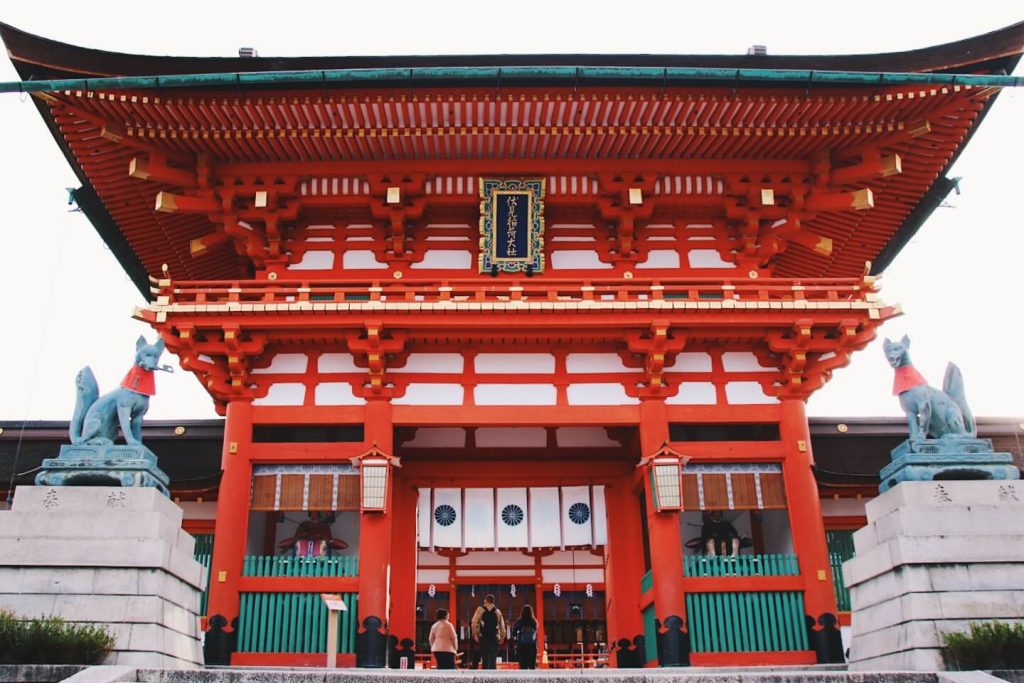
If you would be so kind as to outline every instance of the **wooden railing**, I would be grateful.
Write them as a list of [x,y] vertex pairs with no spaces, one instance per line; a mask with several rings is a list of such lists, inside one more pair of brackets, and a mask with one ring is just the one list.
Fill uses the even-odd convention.
[[159,286],[157,306],[212,306],[243,310],[268,310],[262,307],[282,304],[312,311],[338,307],[374,308],[386,304],[436,304],[455,307],[461,304],[486,303],[605,303],[648,302],[647,306],[664,307],[682,304],[742,307],[772,308],[786,302],[802,307],[868,308],[875,299],[873,281],[869,278],[814,279],[800,280],[768,278],[727,280],[708,278],[633,280],[524,279],[499,282],[484,278],[446,281],[416,280],[351,282],[290,280],[206,281],[185,281]]
[[710,652],[751,652],[808,650],[808,643],[802,592],[796,591],[762,591],[758,592],[725,592],[691,593],[686,595],[687,619],[692,651],[697,653]]
[[850,611],[850,596],[843,577],[842,566],[844,562],[852,558],[855,553],[851,530],[829,530],[826,534],[829,551],[830,563],[838,609],[842,611]]
[[[277,653],[325,653],[328,612],[319,593],[244,593],[240,593],[240,604],[238,634],[238,652]],[[355,651],[355,638],[357,630],[358,593],[341,593],[347,610],[338,614],[339,653],[351,653]]]
[[719,556],[712,557],[698,556],[684,556],[684,577],[719,577],[786,576],[799,576],[799,569],[796,556],[791,554],[761,554],[757,555]]
[[350,556],[314,558],[283,556],[245,556],[243,563],[242,577],[358,577],[358,556]]
[[206,615],[207,611],[208,597],[210,581],[210,573],[209,569],[211,565],[214,534],[194,534],[195,539],[194,558],[198,563],[206,569],[206,575],[203,590],[201,594],[198,615]]

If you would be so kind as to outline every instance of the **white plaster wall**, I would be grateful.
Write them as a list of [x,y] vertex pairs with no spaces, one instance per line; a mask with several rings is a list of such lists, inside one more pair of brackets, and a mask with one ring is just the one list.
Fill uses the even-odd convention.
[[591,583],[595,584],[604,582],[604,573],[602,569],[595,569],[589,568],[585,569],[577,568],[575,571],[571,569],[548,569],[546,568],[542,570],[543,581],[546,583]]
[[355,365],[353,356],[349,353],[326,353],[319,356],[318,360],[317,367],[319,373],[365,373],[368,371],[364,368],[360,368]]
[[392,399],[392,403],[398,405],[463,405],[464,389],[461,384],[436,384],[414,383],[408,385],[403,396]]
[[328,270],[333,268],[334,264],[334,253],[330,251],[314,250],[316,251],[306,251],[298,263],[287,265],[287,270],[291,271],[314,270]]
[[440,570],[436,569],[418,569],[417,574],[416,583],[433,583],[439,592],[447,589],[449,578],[449,573],[447,569]]
[[665,403],[672,405],[713,405],[717,403],[715,384],[708,382],[683,382],[680,387],[676,395],[666,398]]
[[[387,269],[388,265],[377,260],[373,251],[369,250],[349,250],[344,252],[343,256],[342,265],[343,269]],[[350,237],[349,241],[353,241]]]
[[603,565],[603,558],[592,554],[587,550],[556,550],[549,555],[546,555],[541,558],[542,565],[571,565],[575,564],[579,567],[590,565]]
[[206,501],[202,502],[190,501],[184,501],[177,503],[183,512],[183,519],[188,520],[211,520],[216,518],[217,505],[216,501]]
[[711,249],[697,249],[689,251],[687,255],[689,264],[693,268],[723,268],[732,269],[737,268],[735,264],[730,262],[724,261],[717,250]]
[[562,447],[620,447],[619,443],[609,437],[605,429],[600,427],[559,427],[556,431],[556,443]]
[[[496,571],[492,569],[458,569],[456,574],[460,577],[492,577]],[[517,569],[502,569],[500,573],[504,576],[515,577],[524,577],[529,578],[534,576],[534,568]],[[507,619],[512,617],[505,616]]]
[[778,403],[778,398],[764,393],[764,390],[760,382],[728,382],[725,387],[728,404],[773,404]]
[[425,252],[423,260],[419,262],[410,263],[410,269],[468,269],[472,266],[473,256],[471,252],[467,251],[441,250],[429,250]]
[[271,385],[266,396],[254,400],[253,405],[281,406],[296,405],[302,405],[304,400],[305,392],[305,385],[301,383],[276,383]]
[[710,372],[712,369],[712,360],[710,354],[703,352],[683,352],[676,355],[675,360],[672,365],[664,368],[665,372]]
[[528,374],[528,373],[547,374],[553,373],[555,368],[555,359],[551,354],[537,353],[518,354],[514,353],[481,353],[475,357],[474,366],[477,373]]
[[726,352],[722,354],[723,367],[726,372],[763,372],[767,370],[774,369],[767,366],[762,366],[753,352]]
[[556,405],[556,388],[549,384],[483,384],[475,387],[474,396],[477,405]]
[[445,448],[461,448],[465,446],[466,434],[464,429],[457,427],[446,427],[426,428],[417,428],[413,439],[405,443],[402,447]]
[[566,366],[568,373],[606,373],[641,372],[641,368],[629,368],[624,365],[619,355],[612,353],[572,353],[567,355]]
[[641,269],[666,268],[680,268],[680,258],[679,253],[675,250],[653,250],[648,253],[648,258],[644,261],[636,264],[636,268]]
[[413,353],[408,356],[405,366],[388,371],[393,374],[406,373],[463,373],[464,361],[462,354],[450,353]]
[[256,368],[251,371],[252,374],[305,374],[308,364],[308,357],[304,354],[284,353],[274,355],[269,366],[265,368]]
[[612,263],[605,263],[600,260],[597,251],[585,250],[572,250],[570,251],[553,251],[550,256],[551,267],[553,270],[564,269],[613,269]]
[[630,396],[626,393],[623,385],[619,383],[593,383],[589,384],[572,384],[567,387],[567,400],[570,405],[631,405],[639,403],[639,399]]
[[835,499],[825,498],[820,501],[823,516],[827,517],[832,516],[865,516],[865,500],[860,500],[848,498]]
[[322,406],[353,405],[365,405],[366,399],[357,396],[353,393],[351,384],[347,382],[330,382],[316,384],[314,401],[315,405]]
[[535,564],[533,558],[525,555],[519,551],[490,551],[486,552],[476,551],[470,551],[466,555],[456,558],[456,566],[473,565],[500,566],[526,566],[531,567]]
[[475,433],[475,442],[478,447],[545,447],[547,443],[547,437],[546,430],[542,428],[530,428],[498,427],[496,428],[478,428]]

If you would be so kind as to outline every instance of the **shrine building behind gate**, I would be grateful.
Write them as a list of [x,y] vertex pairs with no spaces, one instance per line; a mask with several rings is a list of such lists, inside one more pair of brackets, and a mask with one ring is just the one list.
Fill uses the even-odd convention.
[[[832,573],[804,404],[898,309],[879,300],[876,278],[953,186],[945,174],[1022,54],[1024,23],[974,39],[905,53],[851,56],[582,56],[229,59],[134,56],[83,49],[0,27],[11,56],[47,122],[83,184],[73,195],[150,303],[136,312],[208,391],[226,421],[205,614],[207,664],[323,664],[324,611],[318,593],[343,595],[341,662],[374,668],[422,653],[435,609],[447,607],[464,638],[473,609],[491,592],[510,620],[528,603],[541,615],[539,639],[550,666],[599,662],[608,651],[615,666],[842,662]],[[700,554],[705,513],[721,509],[745,541],[736,558]]]

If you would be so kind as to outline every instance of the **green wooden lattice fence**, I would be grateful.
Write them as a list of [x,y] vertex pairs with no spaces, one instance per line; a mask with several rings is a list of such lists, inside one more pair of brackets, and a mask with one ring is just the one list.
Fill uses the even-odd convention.
[[654,604],[650,604],[643,610],[642,615],[644,627],[645,641],[645,652],[646,662],[657,661],[657,632],[655,610]]
[[808,645],[802,593],[797,591],[774,591],[770,592],[736,592],[690,593],[686,595],[687,619],[693,652],[751,652],[808,650]]
[[[240,593],[238,652],[277,653],[325,653],[328,611],[321,598],[319,593]],[[348,610],[339,613],[339,653],[354,653],[357,627],[358,593],[342,593],[342,598]]]
[[842,564],[854,556],[853,530],[833,530],[826,532],[826,536],[837,604],[839,611],[847,611],[851,610],[849,593],[844,581],[842,571]]
[[795,576],[800,574],[796,556],[791,554],[763,554],[761,555],[739,555],[735,557],[724,556],[708,557],[694,555],[684,557],[684,576],[689,577],[762,576]]
[[283,556],[245,556],[242,575],[248,577],[353,577],[358,575],[358,556],[349,556],[314,558]]
[[194,534],[195,542],[194,555],[194,559],[202,565],[206,570],[206,579],[200,599],[199,611],[198,615],[206,615],[210,580],[210,569],[213,547],[214,534]]

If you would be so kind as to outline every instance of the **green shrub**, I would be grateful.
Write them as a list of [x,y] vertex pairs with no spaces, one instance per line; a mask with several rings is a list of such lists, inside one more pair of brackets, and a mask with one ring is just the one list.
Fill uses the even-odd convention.
[[19,620],[13,613],[0,611],[0,662],[16,664],[99,664],[104,660],[114,644],[114,636],[103,626],[83,625],[69,623],[58,617],[44,617],[28,620]]
[[1024,624],[1018,623],[1011,625],[996,621],[970,624],[968,633],[949,633],[943,635],[944,647],[943,653],[947,667],[953,670],[968,670],[1017,669],[1024,668]]

